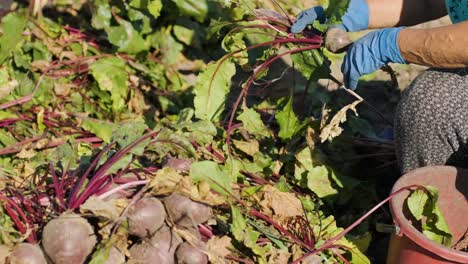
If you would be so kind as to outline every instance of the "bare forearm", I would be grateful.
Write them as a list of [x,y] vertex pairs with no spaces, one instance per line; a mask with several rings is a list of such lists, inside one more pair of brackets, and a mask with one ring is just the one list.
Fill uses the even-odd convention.
[[434,67],[449,68],[468,67],[468,21],[443,27],[428,29],[403,29],[398,36],[398,43],[401,55],[407,62]]
[[401,26],[411,26],[439,18],[447,14],[445,6],[445,0],[366,0],[368,4],[370,16],[369,19],[369,28],[373,29],[378,28]]

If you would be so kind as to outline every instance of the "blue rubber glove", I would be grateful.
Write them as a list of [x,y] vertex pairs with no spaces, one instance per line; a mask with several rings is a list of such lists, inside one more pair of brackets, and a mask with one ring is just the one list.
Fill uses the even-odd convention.
[[[366,0],[351,0],[349,4],[348,8],[346,12],[342,18],[342,24],[336,26],[340,27],[349,32],[354,32],[363,30],[368,29],[369,21],[369,9]],[[327,20],[323,9],[320,5],[301,12],[297,17],[297,21],[296,21],[291,28],[291,33],[299,33],[303,31],[308,24],[313,24],[316,19],[321,23],[323,23]]]
[[292,25],[291,30],[292,33],[299,33],[303,31],[308,24],[313,24],[315,20],[317,20],[321,23],[324,23],[326,20],[326,16],[323,7],[319,6],[314,7],[301,12],[297,17],[297,18],[296,22]]
[[344,76],[344,83],[347,88],[354,89],[357,87],[358,79],[363,75],[371,73],[379,69],[386,64],[392,62],[397,63],[406,64],[400,53],[398,45],[398,34],[403,27],[398,28],[390,28],[374,31],[357,40],[349,49],[344,59],[341,69]]

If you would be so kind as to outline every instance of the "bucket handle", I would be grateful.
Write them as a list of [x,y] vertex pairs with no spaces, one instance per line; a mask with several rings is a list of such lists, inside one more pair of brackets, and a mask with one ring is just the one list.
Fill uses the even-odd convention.
[[403,235],[399,226],[395,224],[391,225],[393,224],[376,223],[376,228],[377,232],[383,233],[394,234],[401,236]]

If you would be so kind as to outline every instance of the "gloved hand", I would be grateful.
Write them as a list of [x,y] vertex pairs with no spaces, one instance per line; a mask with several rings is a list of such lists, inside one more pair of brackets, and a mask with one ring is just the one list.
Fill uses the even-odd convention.
[[398,35],[402,27],[398,28],[388,28],[371,32],[353,43],[347,52],[342,65],[341,69],[344,76],[344,83],[347,88],[354,89],[357,87],[358,80],[362,75],[374,72],[386,64],[392,62],[397,63],[406,64],[405,60],[402,57],[398,45]]
[[[342,18],[342,24],[336,26],[340,27],[349,32],[353,32],[368,29],[369,21],[369,9],[367,4],[365,0],[351,0],[348,7],[347,11]],[[299,33],[303,31],[308,24],[313,24],[314,21],[317,20],[321,23],[323,23],[327,20],[323,9],[320,5],[301,12],[297,17],[297,21],[295,22],[291,28],[291,33]]]

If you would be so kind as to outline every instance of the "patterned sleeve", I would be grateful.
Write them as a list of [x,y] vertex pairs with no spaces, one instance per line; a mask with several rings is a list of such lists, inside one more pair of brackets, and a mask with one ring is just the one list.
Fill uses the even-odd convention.
[[447,11],[452,22],[455,23],[466,21],[468,20],[468,0],[444,0],[446,1],[446,5]]

